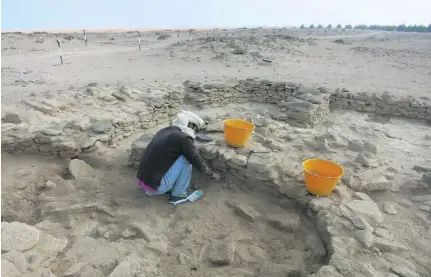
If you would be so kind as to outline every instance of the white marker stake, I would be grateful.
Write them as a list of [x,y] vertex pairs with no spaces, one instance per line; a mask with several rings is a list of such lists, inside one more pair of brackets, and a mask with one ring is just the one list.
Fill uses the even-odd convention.
[[137,31],[138,35],[138,45],[140,51],[141,49],[141,42],[140,33],[141,32]]
[[24,73],[20,72],[20,82],[22,85],[23,81],[23,74]]
[[200,79],[202,83],[204,79],[204,74],[202,71],[200,74]]
[[84,34],[84,41],[86,47],[87,45],[87,41],[86,30],[83,30]]
[[59,51],[60,59],[62,65],[63,63],[63,59],[61,49],[60,43],[59,39],[57,39],[57,43]]

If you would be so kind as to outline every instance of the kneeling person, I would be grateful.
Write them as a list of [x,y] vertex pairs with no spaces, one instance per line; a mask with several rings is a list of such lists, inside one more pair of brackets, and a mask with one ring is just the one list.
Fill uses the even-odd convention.
[[148,196],[166,195],[170,196],[169,202],[173,204],[189,196],[187,192],[191,180],[192,166],[196,167],[200,171],[208,175],[213,179],[219,179],[220,177],[217,173],[213,173],[201,157],[194,143],[195,132],[206,124],[200,117],[193,113],[185,111],[179,114],[170,127],[159,130],[149,143],[141,160],[137,176],[139,185],[144,188]]

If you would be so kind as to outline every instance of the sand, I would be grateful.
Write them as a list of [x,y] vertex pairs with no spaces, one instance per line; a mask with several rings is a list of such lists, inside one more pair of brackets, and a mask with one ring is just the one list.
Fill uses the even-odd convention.
[[[173,207],[164,197],[150,198],[136,185],[136,170],[130,166],[131,145],[144,134],[153,134],[168,122],[168,115],[140,128],[124,131],[114,139],[100,140],[87,152],[71,157],[44,156],[42,151],[33,154],[4,150],[4,137],[22,130],[36,130],[40,126],[91,117],[123,116],[123,112],[114,113],[125,105],[137,116],[143,98],[148,102],[168,96],[171,105],[176,91],[184,91],[183,82],[224,83],[255,77],[272,81],[296,82],[308,86],[380,94],[386,92],[396,97],[411,96],[426,103],[431,99],[431,35],[423,34],[336,30],[257,29],[194,30],[191,40],[187,31],[141,31],[141,51],[136,32],[88,32],[86,47],[81,33],[2,33],[2,240],[21,242],[26,237],[26,248],[2,249],[2,276],[315,276],[418,276],[431,276],[430,257],[431,184],[428,175],[431,162],[431,135],[429,121],[392,115],[382,115],[332,108],[324,123],[311,129],[291,127],[288,121],[273,120],[278,110],[267,104],[243,103],[201,108],[185,100],[180,106],[204,115],[217,125],[223,118],[262,115],[267,119],[252,138],[252,143],[270,151],[277,163],[268,168],[271,180],[249,182],[224,169],[221,181],[211,181],[194,170],[193,185],[205,190],[205,196],[197,202]],[[345,167],[345,177],[331,196],[317,198],[306,193],[300,161],[311,156],[335,160]],[[376,166],[367,169],[358,159],[359,151],[353,146],[359,139],[377,147],[372,155]],[[103,100],[94,91],[111,90],[118,86],[128,89],[132,98]],[[222,141],[222,134],[215,128],[216,145],[198,144],[202,152],[214,146],[226,151]],[[33,108],[24,101],[49,101],[43,110]],[[78,158],[88,164],[73,171],[70,158]],[[83,133],[77,129],[67,135],[74,142]],[[61,42],[62,65],[56,41],[57,36]],[[14,221],[36,227],[20,227],[17,231]],[[169,34],[171,38],[157,39],[161,34]],[[244,173],[244,166],[235,172]]]

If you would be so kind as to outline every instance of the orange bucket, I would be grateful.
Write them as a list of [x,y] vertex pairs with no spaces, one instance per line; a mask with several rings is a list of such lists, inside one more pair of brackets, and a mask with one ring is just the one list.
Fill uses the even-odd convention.
[[223,121],[224,123],[224,128],[225,140],[228,145],[235,147],[244,147],[248,141],[251,134],[255,128],[254,124],[243,120],[235,119],[228,119]]
[[302,162],[304,170],[304,174],[306,186],[309,192],[315,195],[322,196],[327,196],[331,194],[336,185],[340,180],[344,173],[344,170],[342,166],[334,162],[326,160],[320,159],[308,159]]

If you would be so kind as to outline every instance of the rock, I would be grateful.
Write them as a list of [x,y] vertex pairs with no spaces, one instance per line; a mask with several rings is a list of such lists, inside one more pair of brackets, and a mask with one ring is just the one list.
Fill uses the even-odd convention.
[[20,252],[15,251],[11,251],[2,255],[1,258],[11,263],[22,273],[26,272],[28,270],[28,266],[26,258],[24,254]]
[[392,182],[387,180],[386,177],[382,176],[380,176],[375,180],[371,182],[364,185],[364,188],[368,191],[379,191],[390,190],[393,186]]
[[374,237],[371,231],[367,230],[359,230],[355,231],[355,236],[362,245],[364,247],[367,249],[370,249],[373,244],[374,240]]
[[98,138],[94,137],[90,137],[84,140],[80,143],[80,148],[83,149],[89,148],[93,146],[94,146],[94,145],[98,140]]
[[94,118],[90,121],[92,121],[92,130],[97,133],[109,133],[114,128],[110,119],[94,119]]
[[321,258],[325,257],[327,254],[327,252],[324,245],[322,241],[318,236],[314,235],[308,235],[304,240],[304,249],[312,252],[316,257]]
[[130,228],[126,228],[122,233],[122,235],[124,238],[128,238],[136,236],[137,234],[136,230]]
[[155,238],[152,231],[145,225],[144,225],[140,223],[136,222],[131,224],[131,229],[137,232],[137,234],[143,237],[146,241],[150,242],[154,240]]
[[368,229],[373,229],[373,227],[360,215],[356,214],[350,209],[346,206],[344,205],[340,205],[339,208],[341,212],[342,215],[351,221],[352,224],[358,228],[363,230]]
[[33,109],[41,112],[45,114],[53,116],[57,113],[58,109],[54,107],[50,106],[43,102],[38,100],[23,100],[22,103],[28,106]]
[[419,205],[418,208],[419,209],[423,211],[427,212],[431,211],[431,207],[427,205]]
[[205,130],[205,131],[210,132],[223,132],[224,130],[224,123],[221,121],[215,121],[217,122],[213,122],[206,125]]
[[72,176],[76,179],[85,178],[94,178],[96,174],[92,167],[83,161],[78,159],[72,159],[69,164],[69,171]]
[[393,204],[384,204],[383,206],[383,210],[387,213],[391,215],[396,215],[398,212],[395,208]]
[[315,273],[310,275],[309,277],[344,277],[332,266],[327,265],[322,267],[321,267],[318,272]]
[[329,210],[333,203],[333,202],[330,198],[326,197],[318,197],[320,198],[315,198],[310,201],[309,205],[312,210],[316,212],[320,211],[321,210]]
[[13,112],[7,112],[2,118],[2,122],[5,123],[18,124],[22,123],[22,121],[20,117],[17,113]]
[[294,214],[274,214],[276,215],[271,215],[268,219],[269,223],[273,226],[278,229],[294,232],[298,230],[300,226],[300,218],[298,215]]
[[385,277],[399,277],[401,276],[391,273],[387,273],[389,274]]
[[384,256],[385,260],[391,264],[393,265],[402,266],[406,267],[413,271],[416,271],[416,267],[413,263],[408,261],[405,257],[401,257],[391,253],[385,253]]
[[341,236],[333,236],[330,241],[330,244],[328,250],[331,254],[342,254],[343,256],[350,255],[348,256],[353,255],[357,252],[358,252],[358,246],[359,246],[355,239],[349,237]]
[[360,192],[355,192],[353,193],[353,197],[354,197],[360,200],[371,200],[369,196],[367,194]]
[[21,277],[22,275],[20,271],[10,262],[2,259],[1,262],[1,276],[4,277]]
[[418,172],[431,172],[431,167],[423,166],[419,165],[415,165],[413,168],[413,170],[417,171]]
[[354,213],[361,216],[362,217],[369,223],[373,226],[377,226],[381,224],[383,220],[383,216],[380,211],[378,207],[375,203],[371,201],[361,200],[353,200],[347,204],[347,207]]
[[413,204],[407,199],[402,199],[400,200],[399,200],[398,204],[404,207],[411,207]]
[[383,238],[377,237],[375,237],[373,246],[381,250],[389,252],[405,251],[409,249],[408,248],[401,244],[397,242],[388,241],[388,240]]
[[207,257],[209,262],[214,265],[219,266],[227,266],[232,264],[234,260],[235,249],[235,245],[234,242],[217,242],[209,245],[208,248]]
[[266,261],[262,266],[259,271],[258,277],[299,277],[303,275],[305,274],[299,269],[293,268],[287,265],[283,264],[271,263],[273,262]]
[[359,153],[355,160],[357,162],[366,167],[378,167],[379,165],[379,164],[375,155],[371,153],[367,152],[361,152],[363,153]]
[[391,270],[397,274],[401,277],[421,277],[416,272],[411,270],[404,266],[391,266]]
[[343,276],[350,277],[369,277],[367,276],[374,277],[380,277],[383,276],[373,268],[369,263],[363,262],[358,262],[354,259],[350,258],[350,259],[337,254],[334,254],[331,258],[329,263],[337,269]]
[[109,276],[110,277],[134,277],[138,275],[138,274],[142,272],[140,263],[139,262],[136,256],[137,255],[132,254],[123,261],[117,266],[115,268]]
[[40,263],[44,262],[51,262],[56,259],[58,254],[63,252],[67,245],[68,241],[67,239],[60,239],[56,238],[49,234],[41,233],[40,238],[39,244],[31,250],[35,254],[35,258],[33,259],[33,263],[29,263],[31,267],[32,265],[35,269]]
[[427,194],[429,195],[425,195],[413,196],[411,199],[411,201],[416,202],[420,202],[431,201],[431,194]]
[[363,152],[365,149],[364,142],[360,140],[356,139],[354,140],[350,140],[348,143],[348,150],[356,152]]
[[105,277],[105,276],[101,270],[93,267],[92,265],[86,263],[85,262],[83,266],[80,262],[80,264],[77,264],[77,269],[73,268],[63,275],[63,277],[67,277],[71,276],[76,277],[85,277],[89,276],[94,277]]
[[196,270],[199,268],[199,264],[197,260],[193,257],[190,256],[183,253],[179,253],[178,258],[179,263],[182,265],[186,266],[190,269],[192,270]]
[[33,227],[23,223],[17,222],[13,222],[8,224],[2,228],[1,237],[1,250],[9,252],[10,251],[15,251],[22,252],[30,249],[37,245],[39,241],[40,235],[40,231]]
[[45,189],[54,189],[58,186],[55,183],[49,180],[44,183],[39,184],[38,187],[43,189],[47,188]]
[[365,140],[364,145],[365,151],[367,151],[375,155],[377,155],[377,146],[369,142],[366,142]]
[[169,242],[160,240],[161,241],[152,241],[148,243],[147,247],[152,250],[159,254],[160,255],[166,255],[168,252],[168,243]]
[[270,255],[262,248],[258,246],[251,245],[240,243],[236,243],[236,248],[235,246],[236,253],[240,260],[245,263],[247,264],[252,263],[261,263],[270,258]]
[[234,207],[235,212],[240,216],[245,219],[252,222],[256,220],[256,219],[260,217],[260,214],[256,211],[250,206],[243,204],[235,204]]
[[384,238],[385,239],[392,240],[394,239],[394,235],[390,230],[383,228],[377,228],[374,230],[374,234],[378,237]]
[[421,179],[421,181],[428,185],[429,188],[431,188],[431,172],[428,172],[424,173]]
[[346,176],[342,178],[342,182],[348,186],[353,189],[355,189],[357,185],[357,181],[351,176]]

